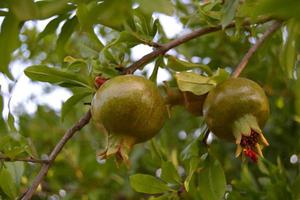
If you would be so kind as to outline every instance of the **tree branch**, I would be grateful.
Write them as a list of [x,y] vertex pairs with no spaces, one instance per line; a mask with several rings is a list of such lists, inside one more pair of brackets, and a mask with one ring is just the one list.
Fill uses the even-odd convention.
[[233,74],[231,76],[235,78],[238,77],[243,70],[246,66],[249,60],[254,54],[257,50],[269,36],[281,27],[282,23],[281,21],[275,21],[270,27],[269,29],[265,31],[262,37],[258,39],[256,43],[250,48],[243,58],[239,64],[236,68]]
[[20,199],[25,200],[31,199],[32,196],[36,190],[38,186],[46,175],[48,171],[48,170],[54,161],[57,156],[60,152],[64,146],[73,135],[87,124],[88,124],[91,118],[91,114],[90,109],[81,119],[65,132],[64,136],[61,139],[56,145],[55,147],[50,154],[48,161],[50,162],[46,163],[43,163],[43,164],[38,174],[35,178],[31,186]]
[[0,161],[1,160],[8,162],[14,162],[19,161],[26,162],[37,163],[41,163],[41,164],[45,163],[45,164],[49,163],[49,160],[43,160],[35,159],[31,157],[27,158],[10,158],[6,156],[1,155],[0,157]]
[[[209,27],[201,29],[198,29],[192,32],[182,36],[167,43],[162,45],[150,53],[144,56],[140,59],[132,64],[128,68],[124,69],[124,74],[132,74],[138,69],[150,62],[155,58],[166,53],[167,51],[184,43],[193,39],[209,33],[215,32],[223,29],[222,28],[222,27],[223,26],[219,25],[214,27]],[[271,18],[265,18],[256,22],[255,24],[261,24],[269,21],[273,19]],[[236,26],[235,22],[231,23],[225,27],[225,29],[232,28]],[[245,21],[242,25],[243,26],[247,26],[251,24],[249,21]]]

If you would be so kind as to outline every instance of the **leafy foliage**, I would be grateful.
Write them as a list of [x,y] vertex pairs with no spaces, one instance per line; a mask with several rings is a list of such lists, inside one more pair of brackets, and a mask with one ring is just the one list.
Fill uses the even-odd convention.
[[[247,51],[270,25],[270,19],[283,20],[283,27],[266,41],[254,55],[241,75],[257,81],[264,89],[270,100],[271,116],[264,131],[271,145],[263,150],[265,158],[259,160],[258,165],[245,161],[234,159],[234,145],[218,139],[210,134],[208,147],[202,143],[207,129],[202,117],[193,115],[180,106],[173,106],[170,110],[170,117],[158,136],[146,143],[137,145],[131,154],[131,165],[129,169],[122,165],[118,167],[113,160],[99,160],[96,155],[105,145],[106,138],[102,129],[98,125],[90,123],[66,145],[49,170],[48,175],[38,188],[35,199],[56,198],[60,196],[65,199],[221,199],[299,199],[300,170],[300,110],[299,51],[300,47],[299,32],[299,2],[292,0],[283,1],[277,0],[212,0],[208,1],[158,0],[106,0],[102,1],[90,0],[0,0],[0,7],[0,82],[10,86],[0,88],[0,159],[0,195],[2,199],[15,199],[25,192],[40,168],[39,164],[5,161],[2,157],[10,159],[24,158],[47,159],[47,155],[53,148],[66,129],[76,122],[89,107],[86,103],[90,102],[95,90],[94,82],[96,75],[107,79],[120,75],[134,62],[132,52],[137,45],[147,45],[155,49],[160,47],[173,39],[166,36],[167,29],[161,24],[163,15],[173,16],[184,28],[181,35],[202,28],[218,26],[221,30],[191,40],[151,60],[154,65],[150,79],[156,83],[162,68],[172,75],[167,87],[175,87],[184,92],[191,92],[197,95],[204,95],[219,83],[227,79]],[[62,106],[60,111],[56,111],[46,105],[39,105],[34,113],[26,113],[23,109],[28,103],[39,104],[32,99],[12,107],[10,101],[13,94],[13,86],[18,80],[14,73],[14,63],[20,63],[27,66],[23,73],[37,84],[44,81],[44,92],[49,93],[58,86],[66,88],[73,94]],[[42,21],[47,24],[42,29],[34,23]],[[229,29],[224,28],[234,22],[236,26]],[[255,23],[265,18],[266,23]],[[164,95],[164,86],[158,85]]]

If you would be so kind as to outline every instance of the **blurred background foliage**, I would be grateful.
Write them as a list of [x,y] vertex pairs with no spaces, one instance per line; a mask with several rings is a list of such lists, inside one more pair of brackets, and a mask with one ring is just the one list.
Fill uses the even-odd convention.
[[[171,117],[157,136],[149,142],[137,145],[131,154],[131,167],[117,166],[113,159],[98,160],[96,154],[105,148],[105,136],[91,123],[72,138],[57,158],[33,199],[198,199],[300,199],[300,91],[299,66],[300,3],[296,0],[201,0],[106,0],[102,1],[90,0],[0,0],[0,9],[1,28],[0,37],[0,63],[1,79],[9,85],[8,97],[1,89],[0,106],[0,148],[1,156],[12,158],[32,157],[38,159],[45,159],[67,128],[76,122],[90,107],[84,103],[90,102],[95,90],[93,80],[99,73],[107,79],[116,76],[133,62],[131,47],[142,44],[154,47],[175,38],[168,38],[158,18],[158,14],[171,16],[183,25],[183,34],[199,28],[220,25],[224,27],[235,20],[236,27],[209,34],[187,42],[167,53],[185,61],[174,68],[168,65],[168,58],[153,60],[157,67],[163,68],[173,75],[177,72],[189,69],[201,74],[204,65],[213,71],[222,68],[231,73],[247,51],[270,25],[271,21],[261,24],[253,23],[263,18],[284,19],[283,27],[268,39],[252,58],[241,76],[255,80],[263,87],[270,100],[271,115],[264,130],[265,135],[271,145],[264,149],[265,159],[261,159],[257,164],[234,158],[235,145],[218,139],[210,134],[208,147],[203,144],[202,140],[207,129],[201,116],[194,116],[182,107],[178,106],[171,109]],[[68,89],[73,95],[62,107],[60,112],[46,105],[39,105],[33,114],[25,111],[27,100],[4,113],[4,99],[9,98],[18,79],[12,73],[12,63],[17,61],[31,67],[26,68],[25,74],[34,81],[48,82],[43,84],[44,94],[50,93],[59,86]],[[0,182],[0,199],[15,199],[26,190],[39,170],[40,164],[1,161]],[[48,20],[44,29],[40,31],[36,21]],[[240,25],[245,21],[250,21],[254,25],[244,26]],[[173,76],[169,82],[169,86],[176,86]],[[36,97],[32,96],[28,101],[36,103]],[[190,63],[197,63],[196,67]],[[146,75],[145,69],[142,74]]]

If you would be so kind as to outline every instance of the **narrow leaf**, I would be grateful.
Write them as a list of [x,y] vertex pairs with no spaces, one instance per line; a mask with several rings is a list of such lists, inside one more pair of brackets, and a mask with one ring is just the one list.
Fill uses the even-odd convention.
[[48,35],[53,34],[54,34],[59,25],[62,21],[63,20],[65,19],[65,16],[60,16],[58,17],[57,17],[53,19],[48,23],[44,29],[38,36],[37,40],[39,40],[43,38]]
[[66,44],[73,33],[75,29],[78,24],[78,21],[76,16],[74,16],[74,17],[66,21],[62,27],[61,31],[58,37],[57,44],[57,46],[56,47],[60,55],[61,53],[61,56],[64,52],[64,49]]
[[190,160],[189,164],[189,168],[188,175],[185,181],[184,180],[184,184],[186,191],[189,191],[189,185],[194,173],[198,167],[199,161],[200,163],[200,158],[196,157],[192,157]]

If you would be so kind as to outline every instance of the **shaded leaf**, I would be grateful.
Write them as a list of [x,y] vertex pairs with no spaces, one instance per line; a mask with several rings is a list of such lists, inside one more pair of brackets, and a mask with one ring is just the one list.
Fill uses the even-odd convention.
[[175,167],[172,163],[168,161],[169,162],[163,162],[161,169],[162,170],[161,177],[164,181],[169,183],[180,184],[181,180],[180,182],[180,177]]
[[85,97],[91,94],[91,92],[82,92],[84,93],[79,93],[75,94],[72,96],[65,102],[64,103],[62,107],[61,116],[62,121],[64,120],[65,116],[69,113],[70,113],[71,110],[75,108],[73,107],[81,100]]
[[71,10],[71,9],[75,7],[70,4],[68,4],[69,0],[60,0],[58,1],[38,1],[34,4],[36,4],[38,8],[38,18],[40,19],[44,19],[48,18],[52,16],[61,14]]
[[77,17],[75,16],[70,19],[67,20],[62,27],[62,28],[57,40],[57,47],[56,47],[59,53],[60,54],[64,53],[64,49],[66,44],[73,33],[78,23]]
[[296,58],[297,54],[296,45],[298,39],[300,35],[300,24],[298,21],[294,20],[290,20],[288,24],[287,25],[288,34],[287,35],[287,39],[283,46],[280,58],[281,64],[285,71],[286,71],[289,78],[293,78],[293,76],[295,69]]
[[210,156],[207,158],[204,168],[200,171],[199,178],[200,183],[199,184],[199,192],[203,199],[210,200],[219,200],[223,198],[225,192],[226,186],[226,181],[224,172],[219,162],[215,159]]
[[39,40],[50,34],[54,34],[60,23],[64,20],[66,16],[65,16],[61,15],[63,16],[59,16],[53,19],[48,23],[44,29],[38,36],[37,40]]
[[18,37],[19,31],[19,22],[10,12],[4,19],[1,26],[0,41],[0,53],[1,57],[0,62],[0,71],[7,75],[8,77],[12,78],[9,71],[8,67],[10,62],[12,52],[18,47],[19,43],[19,35]]
[[155,65],[153,71],[149,79],[155,83],[156,83],[157,79],[157,75],[159,68],[159,67],[163,67],[164,65],[163,57],[161,56],[156,60]]
[[20,21],[24,21],[32,19],[37,18],[38,14],[38,10],[36,5],[33,0],[13,0],[9,3],[11,3],[11,7],[12,11],[17,17]]
[[194,173],[198,167],[200,160],[200,158],[198,157],[192,157],[190,160],[189,165],[189,169],[188,174],[184,182],[184,186],[187,192],[189,191],[189,185],[192,178],[194,174]]
[[221,23],[223,28],[225,27],[234,19],[237,7],[239,3],[239,0],[226,0],[224,6],[222,10],[222,14],[223,12]]
[[22,174],[23,176],[24,170],[24,162],[18,161],[16,162],[9,162],[5,163],[5,165],[7,168],[7,169],[11,175],[13,179],[15,184],[18,186],[20,185]]
[[102,24],[109,27],[120,30],[122,26],[123,25],[130,14],[131,10],[131,1],[127,0],[123,0],[121,4],[119,0],[110,0],[108,1],[104,1],[103,3],[97,4],[91,12],[92,16],[95,17]]
[[8,170],[4,168],[2,168],[2,170],[0,172],[0,186],[4,193],[11,199],[15,199],[17,195],[16,188],[16,186],[12,177]]
[[130,176],[130,183],[132,188],[138,192],[150,194],[157,194],[165,192],[169,190],[168,186],[163,182],[155,177],[150,175],[140,174],[137,174]]
[[[0,96],[0,131],[1,133],[5,133],[7,130],[6,124],[2,116],[3,108],[3,98],[1,94]],[[1,86],[0,88],[1,90]]]

